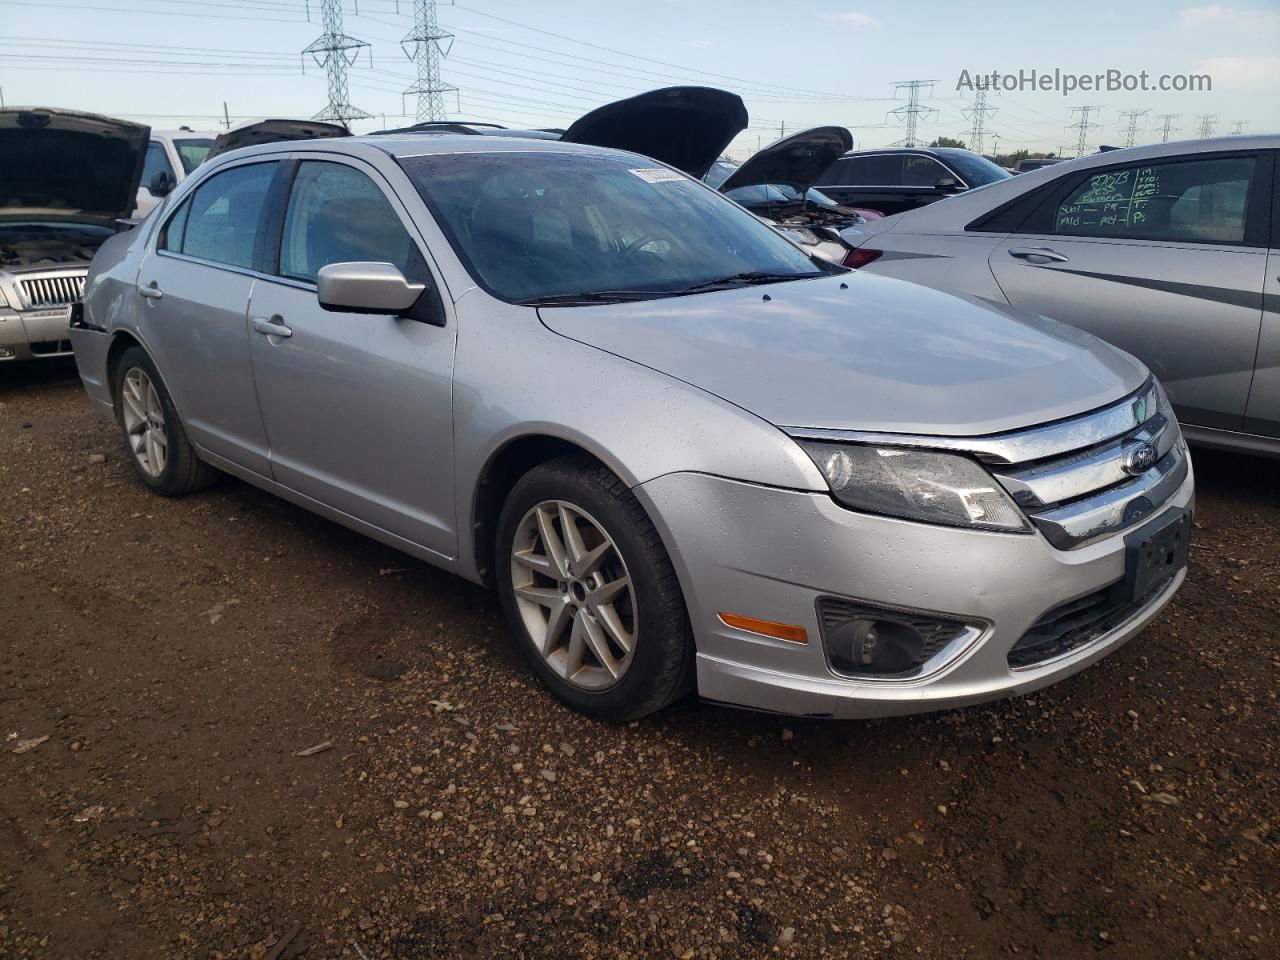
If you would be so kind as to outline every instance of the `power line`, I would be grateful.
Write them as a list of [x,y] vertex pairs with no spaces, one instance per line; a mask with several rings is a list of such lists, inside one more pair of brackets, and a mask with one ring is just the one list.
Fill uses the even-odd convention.
[[907,147],[917,146],[916,140],[917,126],[922,117],[927,118],[938,115],[936,108],[920,105],[920,92],[924,89],[932,90],[932,85],[937,81],[925,80],[912,80],[892,83],[895,89],[905,91],[908,103],[886,114],[897,118],[906,124],[906,134],[900,144]]
[[[417,66],[417,80],[403,92],[417,97],[416,118],[417,122],[442,120],[446,117],[443,97],[445,93],[456,91],[456,87],[445,84],[441,81],[440,59],[448,54],[454,35],[442,32],[438,24],[435,0],[414,0],[414,27],[401,42],[402,49]],[[443,40],[449,40],[449,48],[440,47]]]
[[321,0],[324,33],[302,51],[304,56],[310,54],[320,66],[325,68],[328,79],[328,104],[312,118],[346,124],[353,120],[369,118],[370,114],[349,103],[347,68],[353,63],[361,48],[370,48],[370,62],[372,62],[370,44],[344,34],[341,0]]
[[1173,121],[1180,118],[1181,114],[1164,114],[1162,115],[1157,115],[1156,119],[1162,121],[1161,126],[1161,143],[1167,143],[1172,132],[1178,132],[1172,126]]
[[1137,124],[1139,119],[1147,115],[1151,111],[1147,110],[1132,110],[1119,112],[1119,116],[1127,119],[1125,146],[1130,147],[1134,146],[1138,129]]
[[1197,114],[1193,116],[1199,122],[1198,135],[1201,138],[1208,138],[1212,136],[1216,130],[1219,115],[1215,113],[1212,114],[1207,113],[1203,114]]
[[969,133],[969,148],[979,154],[984,154],[985,119],[997,113],[997,109],[986,106],[986,90],[976,90],[973,107],[962,110],[962,115],[971,121],[971,125]]
[[1102,107],[1097,105],[1088,105],[1071,108],[1072,115],[1079,114],[1079,118],[1076,122],[1067,125],[1067,129],[1074,129],[1078,131],[1078,136],[1076,148],[1076,157],[1083,156],[1086,150],[1086,143],[1088,135],[1092,130],[1099,129],[1101,125],[1097,123],[1091,123],[1089,117],[1093,111],[1101,111]]

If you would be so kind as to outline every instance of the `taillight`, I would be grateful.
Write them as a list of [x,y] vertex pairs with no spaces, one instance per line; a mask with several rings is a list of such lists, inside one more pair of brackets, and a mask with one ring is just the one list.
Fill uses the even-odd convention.
[[844,266],[856,269],[866,265],[878,259],[884,252],[879,250],[864,248],[858,248],[849,251],[842,262]]

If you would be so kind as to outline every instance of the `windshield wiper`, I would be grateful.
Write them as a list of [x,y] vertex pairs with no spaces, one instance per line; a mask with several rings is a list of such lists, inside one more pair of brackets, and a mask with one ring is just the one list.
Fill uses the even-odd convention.
[[556,294],[533,297],[515,301],[518,305],[543,306],[565,306],[625,302],[655,298],[671,295],[666,291],[618,290],[604,290],[575,293]]
[[712,290],[771,283],[783,282],[820,276],[820,272],[809,274],[787,274],[763,271],[749,271],[712,279],[694,284],[676,291],[681,294],[694,293]]

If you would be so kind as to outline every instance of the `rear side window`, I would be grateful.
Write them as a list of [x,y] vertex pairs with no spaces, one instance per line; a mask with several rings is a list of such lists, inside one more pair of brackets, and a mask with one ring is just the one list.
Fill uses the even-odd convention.
[[888,186],[899,186],[903,184],[903,156],[898,154],[886,154],[841,158],[834,162],[817,181],[817,185]]
[[214,175],[200,185],[167,222],[159,241],[158,248],[221,264],[248,269],[254,267],[254,252],[263,208],[276,166],[274,161],[235,167]]
[[1225,243],[1244,242],[1249,191],[1255,175],[1256,157],[1230,157],[1215,159],[1141,165],[1110,169],[1089,176],[1057,204],[1053,220],[1053,232],[1064,235]]
[[902,185],[907,186],[921,186],[934,187],[941,178],[954,176],[938,162],[929,157],[917,155],[907,155],[902,158]]
[[391,263],[409,278],[421,274],[424,265],[417,248],[391,204],[376,184],[365,174],[344,164],[321,161],[305,161],[300,164],[293,183],[282,234],[279,272],[281,276],[314,282],[321,267],[332,263],[366,261]]

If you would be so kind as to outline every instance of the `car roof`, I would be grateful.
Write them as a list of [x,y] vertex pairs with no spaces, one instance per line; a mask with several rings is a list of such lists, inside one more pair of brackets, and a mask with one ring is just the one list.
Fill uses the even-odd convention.
[[975,219],[1042,185],[1078,171],[1142,161],[1167,159],[1230,151],[1272,150],[1280,147],[1280,134],[1222,137],[1172,142],[1120,149],[1044,165],[1013,177],[995,182],[898,215],[891,229],[911,233],[921,230],[959,230]]
[[[412,132],[401,134],[394,133],[308,140],[284,141],[239,148],[222,155],[235,158],[310,150],[359,155],[371,149],[395,158],[466,153],[510,153],[525,152],[634,157],[638,155],[619,150],[538,138],[515,136],[478,136],[470,134]],[[660,161],[646,160],[650,164]]]
[[219,135],[219,131],[191,130],[187,129],[179,130],[160,130],[152,129],[151,138],[184,139],[214,139]]

